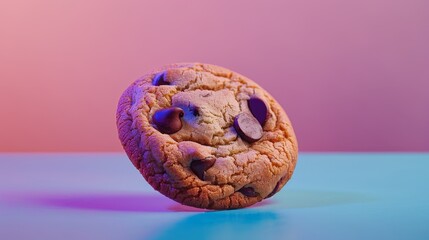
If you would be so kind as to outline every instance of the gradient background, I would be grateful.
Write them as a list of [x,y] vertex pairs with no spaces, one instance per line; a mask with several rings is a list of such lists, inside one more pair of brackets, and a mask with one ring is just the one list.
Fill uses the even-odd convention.
[[302,151],[429,151],[429,0],[365,0],[355,1],[333,0],[255,1],[150,1],[40,0],[1,0],[0,7],[0,151],[122,151],[116,132],[115,119],[116,103],[123,90],[134,80],[149,70],[173,62],[205,62],[227,67],[251,78],[269,91],[285,108],[294,125]]

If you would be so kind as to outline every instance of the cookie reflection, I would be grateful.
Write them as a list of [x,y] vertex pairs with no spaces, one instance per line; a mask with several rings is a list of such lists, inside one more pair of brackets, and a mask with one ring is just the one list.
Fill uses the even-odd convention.
[[267,232],[278,232],[280,225],[283,230],[285,230],[286,222],[284,215],[280,216],[273,212],[257,212],[245,210],[228,210],[230,211],[210,212],[202,213],[191,216],[179,221],[174,224],[163,229],[161,229],[154,235],[144,239],[158,240],[177,239],[186,239],[193,238],[218,240],[219,239],[262,239],[266,236]]

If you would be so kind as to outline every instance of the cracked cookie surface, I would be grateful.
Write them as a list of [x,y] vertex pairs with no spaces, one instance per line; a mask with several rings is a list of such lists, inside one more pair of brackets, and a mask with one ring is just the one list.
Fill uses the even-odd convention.
[[261,87],[246,77],[221,67],[205,64],[192,63],[169,65],[142,77],[129,86],[120,98],[116,117],[119,137],[128,157],[152,187],[171,199],[186,205],[210,209],[228,209],[246,207],[272,196],[282,188],[291,177],[297,161],[298,147],[292,126],[282,107]]

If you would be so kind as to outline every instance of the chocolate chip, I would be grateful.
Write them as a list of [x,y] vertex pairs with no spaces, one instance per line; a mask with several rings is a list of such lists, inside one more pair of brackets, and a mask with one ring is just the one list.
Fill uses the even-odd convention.
[[282,179],[280,179],[275,186],[271,193],[267,196],[264,198],[269,198],[273,196],[274,194],[278,192],[280,185],[280,181],[281,183]]
[[193,171],[195,175],[202,180],[204,180],[205,171],[209,169],[209,168],[213,166],[216,160],[214,157],[206,157],[208,158],[200,159],[196,159],[192,161],[190,167],[192,171]]
[[190,107],[189,108],[190,112],[196,117],[200,115],[199,110],[199,108],[194,106]]
[[161,72],[163,73],[158,73],[154,78],[152,82],[152,84],[156,86],[163,85],[170,85],[170,83],[166,81],[165,80],[165,72]]
[[258,140],[262,137],[263,130],[257,119],[255,118],[251,115],[247,113],[241,113],[235,117],[233,126],[241,138],[246,141],[250,143],[254,142]]
[[193,115],[195,116],[199,116],[200,115],[198,109],[196,108],[195,107],[192,111]]
[[248,197],[255,197],[259,195],[252,187],[244,187],[239,190],[237,191]]
[[180,130],[182,127],[181,117],[183,117],[184,113],[184,112],[181,108],[175,107],[171,107],[169,108],[163,109],[156,111],[152,118],[153,123],[156,125],[158,130],[163,133],[170,134],[174,133]]
[[267,118],[268,113],[268,109],[267,106],[263,100],[259,98],[254,96],[255,97],[251,97],[248,101],[248,106],[252,114],[258,121],[261,125],[262,127],[265,123]]

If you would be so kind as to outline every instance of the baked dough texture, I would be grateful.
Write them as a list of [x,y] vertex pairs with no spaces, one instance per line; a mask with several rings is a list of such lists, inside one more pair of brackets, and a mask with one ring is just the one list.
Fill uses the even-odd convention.
[[[253,81],[237,73],[218,66],[196,63],[186,63],[169,65],[145,75],[130,85],[121,96],[118,105],[116,117],[119,138],[126,153],[133,164],[152,187],[166,196],[180,203],[194,207],[210,209],[230,209],[247,207],[273,195],[281,189],[292,176],[297,161],[298,151],[298,144],[291,124],[285,112],[274,98]],[[234,128],[234,118],[241,113],[251,113],[248,102],[252,96],[264,101],[268,109],[266,120],[262,127],[263,131],[261,139],[251,143],[246,142]],[[181,129],[171,134],[162,133],[159,128],[153,121],[153,116],[157,111],[172,107],[180,108],[184,111],[180,120],[182,124]],[[191,167],[193,161],[211,159],[214,163],[198,175]],[[157,85],[152,82],[161,74],[167,84]]]

